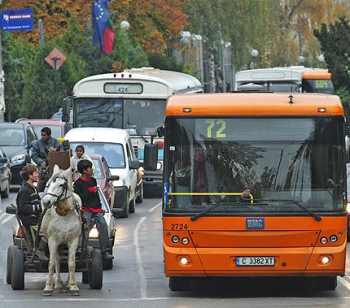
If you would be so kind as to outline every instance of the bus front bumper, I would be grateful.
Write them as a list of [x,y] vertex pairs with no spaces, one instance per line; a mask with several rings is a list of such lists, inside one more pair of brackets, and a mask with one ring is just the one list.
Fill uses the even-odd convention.
[[[342,245],[333,247],[268,248],[183,248],[172,247],[164,245],[165,273],[167,277],[180,276],[192,276],[203,277],[216,276],[237,277],[260,276],[326,276],[345,275],[346,241]],[[274,266],[245,266],[237,265],[236,259],[243,256],[256,257],[274,257]],[[321,261],[330,260],[325,265]]]

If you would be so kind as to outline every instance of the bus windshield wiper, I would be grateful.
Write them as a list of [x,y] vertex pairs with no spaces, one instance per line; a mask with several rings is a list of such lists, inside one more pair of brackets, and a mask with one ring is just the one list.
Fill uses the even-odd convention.
[[278,199],[263,199],[259,201],[282,202],[288,202],[297,206],[301,209],[305,211],[307,213],[314,218],[314,220],[319,222],[320,221],[322,220],[321,216],[319,214],[315,213],[302,204],[298,201],[292,199],[288,200]]
[[192,216],[191,217],[191,221],[194,221],[205,215],[205,214],[222,205],[221,203],[217,203],[213,204],[201,212],[198,213]]
[[[211,205],[207,208],[201,212],[198,213],[192,216],[191,215],[191,220],[194,221],[198,219],[206,214],[211,211],[215,209],[220,206],[226,206],[229,204],[225,204],[221,202],[219,202]],[[249,206],[253,205],[255,204],[249,204],[245,202],[237,202],[233,203],[231,202],[229,203],[230,205],[235,204],[241,204]],[[264,205],[264,203],[259,203],[256,205]]]

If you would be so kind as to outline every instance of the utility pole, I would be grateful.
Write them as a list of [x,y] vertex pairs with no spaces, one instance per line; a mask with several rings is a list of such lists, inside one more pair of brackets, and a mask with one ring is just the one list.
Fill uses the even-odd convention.
[[40,19],[38,20],[39,34],[39,43],[40,47],[44,47],[45,45],[45,32],[44,23],[42,19]]

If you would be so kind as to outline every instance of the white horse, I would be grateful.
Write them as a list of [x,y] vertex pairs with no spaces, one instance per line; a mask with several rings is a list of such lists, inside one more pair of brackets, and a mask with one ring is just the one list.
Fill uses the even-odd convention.
[[[79,295],[79,289],[76,282],[75,275],[75,268],[76,266],[75,257],[81,233],[81,220],[76,208],[81,206],[81,201],[78,195],[73,192],[72,177],[72,173],[70,168],[66,170],[62,170],[55,164],[52,176],[47,184],[47,192],[42,200],[45,207],[48,208],[44,216],[41,227],[41,231],[48,240],[48,244],[50,255],[48,270],[49,272],[47,282],[42,294],[47,295],[51,295],[54,289],[60,289],[64,287],[60,275],[60,258],[58,248],[61,244],[66,244],[68,248],[68,269],[69,273],[67,286],[69,291],[74,295]],[[54,280],[54,270],[57,274]]]

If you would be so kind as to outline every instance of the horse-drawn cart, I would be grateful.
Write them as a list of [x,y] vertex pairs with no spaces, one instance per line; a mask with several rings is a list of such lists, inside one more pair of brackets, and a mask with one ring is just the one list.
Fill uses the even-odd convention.
[[[37,256],[36,252],[38,248],[39,236],[39,230],[35,230],[35,226],[28,231],[28,226],[25,227],[17,213],[17,209],[15,205],[11,205],[6,208],[6,213],[16,215],[18,226],[13,236],[13,244],[7,249],[7,258],[6,279],[7,283],[11,285],[13,290],[23,290],[25,283],[25,272],[49,272],[49,280],[52,273],[53,267],[59,272],[66,272],[73,271],[69,275],[69,289],[74,295],[78,295],[79,291],[78,287],[71,289],[72,280],[75,284],[75,277],[71,280],[71,275],[74,276],[74,272],[82,272],[82,282],[89,284],[92,289],[101,289],[103,282],[103,261],[101,251],[88,245],[88,231],[86,228],[82,231],[78,240],[75,256],[75,270],[72,270],[72,266],[68,260],[74,260],[69,254],[69,245],[61,242],[57,245],[58,256],[57,254],[53,260],[51,257],[51,262]],[[50,161],[50,165],[58,164],[61,167],[67,167],[68,152],[57,152]],[[48,281],[44,291],[44,295],[50,295],[53,290],[47,290]],[[57,207],[54,202],[51,209],[56,211],[57,215],[62,215],[57,212]],[[58,266],[51,264],[59,259]],[[58,274],[55,281],[55,288],[57,288],[57,280]],[[57,204],[62,201],[57,198]],[[49,258],[49,248],[46,253]],[[49,238],[49,245],[52,249],[51,243]],[[80,222],[79,228],[83,229]],[[38,228],[40,230],[40,222]]]

